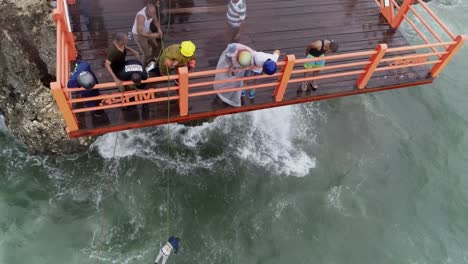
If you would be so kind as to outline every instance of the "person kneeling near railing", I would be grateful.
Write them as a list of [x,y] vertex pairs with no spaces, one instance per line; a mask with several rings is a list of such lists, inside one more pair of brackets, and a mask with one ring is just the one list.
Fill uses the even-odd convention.
[[[100,93],[98,89],[93,89],[98,82],[98,81],[88,62],[80,60],[78,60],[67,84],[67,88],[79,88],[81,87],[85,89],[84,91],[80,91],[79,94],[82,97],[86,98],[99,96]],[[99,101],[97,100],[95,101],[90,101],[84,102],[84,107],[95,107],[99,105]],[[95,116],[100,117],[105,115],[105,112],[102,110],[96,110],[91,113]]]
[[184,41],[180,44],[175,44],[170,46],[165,49],[159,59],[158,65],[156,62],[151,62],[146,69],[147,72],[155,72],[157,76],[176,74],[176,70],[180,67],[188,66],[189,72],[196,68],[196,48],[195,44],[191,41]]
[[143,69],[143,65],[139,60],[133,59],[125,62],[125,66],[121,71],[117,73],[117,77],[122,81],[132,81],[137,89],[145,89],[145,84],[141,84],[142,80],[147,80],[148,76],[147,72]]

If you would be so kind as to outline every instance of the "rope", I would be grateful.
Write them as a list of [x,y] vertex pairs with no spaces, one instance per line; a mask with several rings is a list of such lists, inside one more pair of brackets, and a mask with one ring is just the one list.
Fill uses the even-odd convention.
[[[166,203],[167,207],[166,212],[166,226],[167,234],[166,238],[170,236],[170,223],[169,221],[170,217],[169,213],[170,207],[170,177],[163,169],[163,178],[167,178],[166,191]],[[169,10],[168,12],[168,20],[167,22],[165,36],[161,36],[161,49],[158,57],[162,56],[165,49],[165,39],[169,34],[171,14]],[[167,83],[167,108],[168,110],[167,117],[168,124],[170,120],[170,106],[169,95],[170,75],[166,75],[168,76]],[[112,157],[112,161],[115,161],[115,155],[118,141],[119,133],[121,132],[117,132],[114,144]],[[167,124],[167,133],[166,138],[167,142],[170,143],[170,129]],[[158,12],[158,19],[160,20],[161,17],[160,6],[157,8]],[[97,257],[97,263],[101,262],[100,261],[100,250],[98,250]],[[122,92],[122,96],[121,107],[123,107],[124,92]],[[102,223],[103,219],[100,216],[100,226],[103,227]],[[121,110],[119,116],[119,122],[121,117],[123,108]],[[169,2],[169,6],[168,10],[171,9],[171,1],[167,1]],[[169,152],[169,145],[167,143],[167,152]],[[166,65],[166,73],[169,69]]]
[[[119,130],[116,134],[116,135],[113,148],[113,152],[111,160],[113,162],[110,164],[114,164],[116,160],[115,157],[118,140],[119,135],[120,131]],[[124,91],[122,91],[122,94],[121,107],[119,115],[118,122],[120,122],[122,116],[124,96]],[[102,229],[103,226],[103,215],[101,214],[99,214],[99,209],[98,212],[99,224]],[[96,264],[97,263],[100,263],[100,251],[98,248]],[[104,202],[104,196],[102,199],[102,205]],[[106,181],[104,181],[104,184],[106,184]],[[101,234],[102,236],[102,231]]]
[[[166,174],[166,179],[167,177],[166,184],[166,202],[167,206],[166,217],[166,227],[167,233],[166,237],[170,237],[170,176]],[[169,123],[170,118],[170,114],[171,108],[170,110],[169,91],[169,87],[170,79],[169,81],[169,76],[168,74],[167,96],[168,97],[167,104],[168,109],[167,114],[167,123]],[[166,128],[167,135],[166,133],[167,145],[167,153],[169,153],[170,143],[170,129],[169,125],[166,125],[167,129]],[[168,36],[170,28],[171,14],[169,10],[168,15],[168,19],[166,33],[166,37]],[[168,10],[172,9],[171,8],[171,5],[172,1],[168,1],[169,5]]]
[[[166,223],[167,237],[171,236],[170,231],[170,177],[166,171],[167,170],[163,170],[162,175],[163,173],[163,178],[166,178]],[[165,36],[161,36],[161,46],[160,57],[163,54],[166,47],[165,44],[165,39],[168,37],[170,29],[171,14],[170,9],[171,11],[171,2],[173,1],[168,1],[169,5],[167,9],[168,13],[166,28],[165,33],[164,31]],[[171,75],[167,74],[168,79],[167,80],[167,124],[170,120],[170,104],[169,97],[170,89],[169,91],[170,83],[170,76]],[[169,153],[170,141],[170,130],[169,125],[166,125],[167,129],[166,130],[166,135],[167,145],[166,143],[167,151],[165,152]],[[160,21],[161,15],[161,9],[159,4],[158,11],[158,18]],[[169,69],[167,65],[165,67],[166,73],[169,73]]]

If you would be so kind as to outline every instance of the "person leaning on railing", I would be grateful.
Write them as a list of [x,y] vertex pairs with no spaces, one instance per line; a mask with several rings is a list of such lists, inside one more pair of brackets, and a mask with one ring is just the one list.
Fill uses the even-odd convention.
[[[224,90],[234,88],[239,88],[244,86],[244,81],[238,79],[245,77],[245,75],[247,68],[253,65],[253,55],[256,51],[245,45],[238,43],[230,43],[226,48],[221,55],[217,64],[216,70],[221,70],[229,68],[229,71],[215,73],[215,81],[223,81],[221,82],[216,82],[213,86],[214,90],[221,91],[216,95],[221,101],[231,106],[240,107],[242,103],[241,98],[241,91],[221,92]],[[229,82],[223,82],[227,80],[233,80]]]
[[144,70],[143,65],[139,60],[134,59],[130,59],[125,62],[125,66],[117,75],[120,80],[125,81],[132,81],[137,89],[144,89],[146,84],[142,84],[142,80],[147,80],[148,76],[147,72]]
[[108,72],[111,76],[121,92],[125,91],[125,88],[121,80],[118,76],[119,72],[121,72],[125,67],[126,60],[127,50],[133,53],[134,56],[140,59],[138,52],[131,48],[127,47],[128,39],[127,34],[121,33],[117,33],[114,38],[114,40],[112,44],[107,51],[107,57],[105,61],[105,67]]
[[[96,97],[100,95],[99,89],[93,89],[98,82],[97,78],[95,74],[92,70],[91,65],[87,62],[80,59],[76,61],[74,69],[70,76],[67,86],[69,88],[82,88],[86,89],[77,93],[83,98],[89,98]],[[85,102],[84,101],[84,106],[88,108],[95,107],[99,106],[99,100],[94,100]],[[101,117],[107,119],[106,113],[102,110],[96,110],[91,112],[92,116],[97,117]]]
[[[333,53],[337,51],[339,46],[335,41],[331,40],[316,40],[318,41],[311,42],[306,49],[306,58],[319,58],[324,56],[328,53]],[[319,68],[323,68],[325,65],[325,60],[319,60],[317,61],[308,62],[304,63],[304,68],[308,69]],[[310,85],[312,90],[316,90],[318,87],[316,80],[311,81],[307,81],[302,83],[300,91],[307,91],[309,90],[308,86]],[[312,77],[318,76],[320,71],[318,70],[312,72]],[[309,72],[305,72],[304,75],[305,78],[309,77]]]
[[190,72],[196,67],[196,48],[195,44],[191,41],[184,41],[180,44],[174,44],[166,48],[163,52],[159,59],[158,68],[154,62],[149,64],[146,70],[151,72],[153,69],[158,76],[174,74],[179,67],[187,66]]

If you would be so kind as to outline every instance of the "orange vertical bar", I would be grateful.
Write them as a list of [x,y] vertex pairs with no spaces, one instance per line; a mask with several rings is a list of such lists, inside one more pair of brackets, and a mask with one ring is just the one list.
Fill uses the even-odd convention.
[[455,40],[457,43],[450,46],[447,50],[448,53],[442,56],[441,58],[441,62],[438,63],[434,65],[430,72],[431,76],[435,78],[439,76],[440,72],[445,68],[448,63],[460,49],[463,45],[466,40],[468,40],[468,36],[464,35],[460,35],[455,38]]
[[179,75],[179,81],[178,79],[179,85],[179,104],[180,116],[187,116],[188,114],[188,68],[186,67],[181,67],[178,69]]
[[398,28],[402,22],[407,13],[409,12],[411,5],[413,5],[414,1],[415,0],[404,0],[404,1],[399,10],[396,16],[392,21],[391,24],[392,28]]
[[[70,76],[70,69],[69,54],[69,50],[70,48],[67,42],[64,45],[65,50],[64,51],[64,59],[63,63],[64,67],[64,76],[65,80],[64,85],[63,87],[67,87]],[[67,99],[73,98],[72,97],[72,93],[70,92],[66,93],[64,92],[65,95]],[[70,105],[72,104],[70,103],[69,103]]]
[[[61,86],[64,87],[66,86],[67,73],[66,72],[66,64],[65,66],[66,60],[66,47],[65,34],[62,30],[61,35],[62,35],[61,38],[61,59],[60,57],[61,62],[59,66],[60,66],[61,74]],[[62,27],[63,29],[64,25],[62,22]]]
[[75,38],[72,32],[66,32],[67,40],[67,42],[69,46],[69,60],[73,61],[76,60],[77,52],[75,44]]
[[56,64],[56,70],[57,74],[56,79],[60,84],[61,87],[63,85],[60,83],[62,79],[61,73],[62,75],[61,66],[61,61],[62,55],[61,51],[62,33],[61,28],[62,30],[62,24],[60,20],[56,20],[57,33],[56,36],[57,40],[56,47],[57,45]]
[[282,101],[287,87],[295,64],[295,59],[296,61],[295,55],[287,55],[285,58],[286,63],[283,67],[282,69],[282,73],[279,78],[279,83],[274,92],[275,101],[278,102]]
[[393,20],[394,14],[394,9],[393,2],[390,0],[380,0],[381,7],[381,11],[382,15],[386,18],[388,23],[391,25]]
[[62,86],[57,82],[53,82],[52,84],[51,82],[51,91],[53,95],[59,109],[60,110],[67,125],[68,131],[74,131],[78,130],[78,123],[76,118],[72,111],[70,106],[68,103],[62,90]]
[[370,59],[371,63],[366,66],[365,68],[365,72],[361,75],[357,81],[357,85],[359,89],[364,89],[372,76],[375,70],[378,66],[381,60],[384,56],[388,48],[387,44],[379,44],[376,48],[377,53],[373,55]]

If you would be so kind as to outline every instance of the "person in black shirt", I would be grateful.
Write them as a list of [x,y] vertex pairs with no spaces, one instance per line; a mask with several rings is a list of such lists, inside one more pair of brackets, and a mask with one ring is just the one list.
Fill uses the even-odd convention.
[[[338,43],[332,40],[319,40],[311,42],[307,47],[306,50],[306,58],[319,58],[325,56],[325,54],[338,52],[337,51],[339,47]],[[317,60],[319,61],[308,62],[304,63],[304,69],[317,69],[311,73],[313,77],[318,76],[319,72],[318,68],[319,69],[325,67],[325,60]],[[311,86],[312,90],[316,90],[318,87],[316,80],[311,81],[303,82],[299,91],[309,91],[308,86]],[[310,72],[305,72],[303,77],[309,77]]]
[[105,67],[111,76],[118,87],[119,87],[120,91],[124,91],[125,89],[123,85],[121,80],[116,76],[125,66],[125,59],[127,54],[127,50],[131,52],[138,58],[140,57],[137,51],[128,47],[127,45],[128,41],[127,35],[123,33],[117,33],[114,38],[114,40],[111,46],[107,51],[107,57],[105,63]]
[[117,74],[117,77],[122,81],[130,81],[131,79],[138,89],[144,89],[144,84],[140,84],[142,80],[147,80],[148,76],[147,72],[143,69],[143,65],[142,64],[139,60],[133,59],[125,62],[125,64],[124,68],[120,70]]

